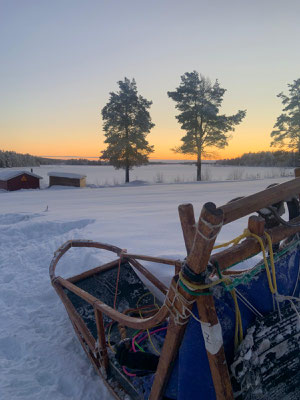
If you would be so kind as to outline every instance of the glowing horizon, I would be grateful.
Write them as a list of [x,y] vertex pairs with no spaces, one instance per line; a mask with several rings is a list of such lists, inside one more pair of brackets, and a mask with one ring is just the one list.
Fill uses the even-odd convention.
[[281,92],[288,93],[287,84],[299,78],[300,53],[296,51],[298,47],[300,2],[292,0],[288,5],[272,0],[237,3],[233,0],[210,3],[197,0],[189,0],[184,4],[179,0],[153,0],[150,4],[134,0],[129,3],[117,0],[113,3],[102,0],[90,0],[88,8],[84,2],[59,1],[45,2],[12,0],[0,6],[0,48],[3,55],[0,65],[1,96],[0,101],[0,127],[1,149],[36,155],[77,156],[81,158],[98,157],[104,148],[104,136],[102,131],[101,110],[109,100],[109,93],[118,90],[117,82],[125,77],[135,78],[139,95],[153,101],[150,113],[155,126],[147,137],[148,142],[155,147],[155,152],[150,155],[150,159],[192,159],[193,157],[172,152],[171,148],[178,146],[184,134],[175,118],[177,113],[174,102],[167,96],[167,92],[179,86],[181,74],[195,70],[209,78],[214,82],[216,78],[226,91],[220,113],[231,115],[242,109],[247,109],[246,117],[233,134],[228,146],[224,150],[211,149],[216,152],[215,159],[236,157],[249,152],[272,151],[270,133],[283,107],[276,95]]
[[[36,142],[36,135],[30,142],[26,136],[19,142],[13,147],[3,146],[1,150],[10,151],[14,151],[18,153],[29,154],[47,158],[75,158],[98,159],[102,150],[105,148],[104,139],[104,134],[98,135],[88,132],[80,134],[80,130],[76,135],[76,140],[69,141],[69,134],[52,135],[52,140],[48,139],[46,146],[42,141]],[[203,156],[202,159],[221,159],[238,157],[245,153],[264,151],[275,151],[279,149],[270,146],[271,139],[269,134],[265,134],[261,132],[252,133],[243,127],[243,122],[232,135],[228,142],[228,146],[223,149],[210,148],[213,154],[209,157]],[[149,143],[154,146],[154,153],[150,153],[149,160],[161,159],[168,160],[195,160],[196,156],[182,154],[173,152],[171,149],[179,145],[181,141],[180,140],[184,133],[180,128],[175,126],[172,135],[168,130],[164,133],[155,127],[147,136]],[[57,145],[57,140],[59,140],[59,148]],[[175,118],[173,123],[177,124]],[[269,127],[271,132],[272,126]]]

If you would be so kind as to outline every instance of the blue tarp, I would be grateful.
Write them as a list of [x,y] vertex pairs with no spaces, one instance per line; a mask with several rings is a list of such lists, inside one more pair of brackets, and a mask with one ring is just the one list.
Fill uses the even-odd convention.
[[[171,399],[184,400],[188,399],[211,400],[215,400],[215,392],[211,376],[205,347],[200,324],[194,318],[190,318],[183,340],[165,395]],[[222,329],[225,352],[228,365],[233,361],[234,349],[235,313],[233,300],[231,294],[222,287],[218,287],[214,292],[214,298],[218,316]],[[290,295],[299,296],[300,287],[298,279],[299,272],[300,244],[283,255],[275,262],[278,293],[285,295]],[[273,297],[270,292],[266,272],[264,269],[246,284],[239,284],[238,291],[262,314],[266,314],[272,311],[274,306]],[[255,316],[242,302],[238,301],[241,314],[244,333],[246,333],[247,328],[253,323]],[[192,311],[198,316],[196,305]]]

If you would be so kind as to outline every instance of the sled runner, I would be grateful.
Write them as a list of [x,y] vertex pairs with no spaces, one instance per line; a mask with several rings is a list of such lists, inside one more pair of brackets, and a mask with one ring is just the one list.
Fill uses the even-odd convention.
[[[300,299],[299,267],[300,259],[300,213],[299,209],[300,177],[288,182],[270,187],[263,191],[246,197],[236,199],[218,208],[214,203],[205,203],[196,225],[192,204],[179,205],[179,213],[187,254],[183,261],[128,253],[117,246],[85,240],[69,240],[56,251],[49,270],[52,284],[64,304],[79,340],[97,372],[117,399],[150,400],[166,399],[183,400],[187,399],[224,400],[278,399],[293,400],[300,398]],[[72,247],[86,247],[103,249],[117,255],[116,260],[67,279],[54,275],[59,259]],[[214,244],[222,226],[253,213],[249,218],[247,229],[238,237],[219,247]],[[169,288],[142,265],[142,260],[172,266],[175,272]],[[160,302],[147,286],[154,287],[164,295],[164,301]],[[261,261],[245,267],[257,253],[262,255]],[[289,216],[288,221],[282,217],[285,206]]]

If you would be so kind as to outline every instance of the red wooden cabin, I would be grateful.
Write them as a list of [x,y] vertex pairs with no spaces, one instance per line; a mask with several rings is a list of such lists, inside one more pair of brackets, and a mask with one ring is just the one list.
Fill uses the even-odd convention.
[[0,188],[8,191],[12,191],[22,189],[35,189],[40,188],[40,180],[42,177],[36,174],[32,173],[28,171],[21,170],[3,169],[0,173]]

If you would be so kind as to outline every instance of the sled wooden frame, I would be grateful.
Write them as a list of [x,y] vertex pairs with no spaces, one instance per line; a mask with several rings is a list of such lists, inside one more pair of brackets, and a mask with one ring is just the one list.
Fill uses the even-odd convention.
[[[121,313],[110,307],[74,284],[78,281],[99,272],[111,269],[118,265],[119,258],[106,264],[67,279],[55,275],[56,266],[61,257],[72,247],[92,247],[110,251],[127,260],[131,265],[143,275],[172,302],[175,294],[173,288],[179,276],[174,275],[169,289],[146,269],[138,260],[147,261],[174,266],[177,275],[183,263],[179,260],[175,260],[142,255],[125,253],[118,247],[111,245],[97,242],[82,240],[73,240],[65,243],[55,253],[49,269],[52,284],[65,306],[76,333],[83,347],[97,371],[104,379],[107,386],[115,397],[119,398],[116,388],[112,388],[106,380],[109,363],[103,320],[103,313],[124,326],[136,329],[148,329],[169,319],[168,327],[158,366],[149,399],[158,400],[162,398],[187,325],[175,324],[173,315],[168,308],[163,306],[155,315],[144,319],[132,317]],[[184,204],[179,206],[179,213],[187,254],[186,262],[190,269],[197,275],[205,273],[209,260],[213,264],[217,262],[221,271],[238,262],[259,253],[261,249],[257,241],[251,237],[245,239],[242,243],[210,256],[217,236],[222,226],[294,195],[299,196],[300,192],[300,168],[296,168],[295,173],[295,179],[232,202],[217,208],[214,203],[207,203],[203,206],[197,226],[192,204]],[[228,400],[233,399],[233,395],[223,344],[216,354],[211,354],[207,349],[207,354],[217,400]],[[218,323],[213,296],[200,296],[196,297],[186,292],[178,285],[178,291],[188,302],[196,300],[200,320],[213,326]],[[93,337],[65,293],[64,288],[79,296],[91,305],[94,309],[98,340]],[[271,236],[273,245],[300,231],[300,226],[289,227],[281,225],[265,231]],[[264,220],[256,216],[250,216],[247,229],[261,237],[264,242]],[[176,300],[173,307],[182,312],[182,304]],[[299,216],[290,222],[300,222]]]

